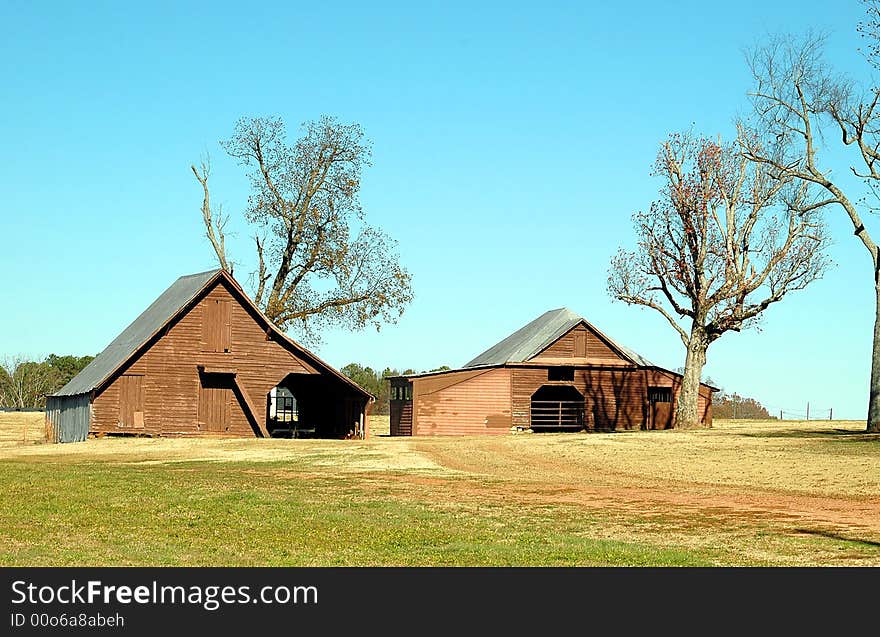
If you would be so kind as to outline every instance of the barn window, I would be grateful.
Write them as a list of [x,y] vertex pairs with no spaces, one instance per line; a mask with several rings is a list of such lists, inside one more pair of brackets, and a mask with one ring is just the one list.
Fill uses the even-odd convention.
[[231,302],[227,299],[207,299],[204,305],[203,328],[203,340],[206,352],[231,352]]
[[548,369],[548,381],[574,381],[574,367],[553,367]]
[[648,396],[649,402],[656,403],[672,403],[672,387],[648,387]]

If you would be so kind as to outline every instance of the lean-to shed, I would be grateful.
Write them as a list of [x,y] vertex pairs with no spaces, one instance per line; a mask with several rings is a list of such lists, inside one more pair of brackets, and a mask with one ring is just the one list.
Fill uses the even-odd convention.
[[180,277],[97,356],[86,368],[55,394],[47,397],[46,419],[57,442],[83,441],[89,434],[136,434],[160,436],[189,436],[210,435],[252,437],[282,435],[327,437],[366,436],[368,411],[373,396],[285,334],[261,312],[227,271],[216,270]]
[[[682,375],[658,366],[606,336],[585,319],[565,307],[545,313],[491,347],[457,370],[391,377],[390,425],[391,435],[454,435],[507,433],[513,428],[537,431],[568,430],[661,429],[670,428]],[[699,407],[702,422],[711,425],[712,386],[701,384]]]

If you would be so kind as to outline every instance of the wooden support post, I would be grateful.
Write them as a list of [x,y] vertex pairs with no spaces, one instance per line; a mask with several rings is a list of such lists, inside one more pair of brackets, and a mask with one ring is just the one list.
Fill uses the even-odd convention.
[[257,418],[257,412],[245,388],[239,381],[238,376],[233,376],[233,379],[236,386],[245,402],[246,407],[253,422],[255,422],[259,430],[263,437],[267,438],[271,437],[264,422]]

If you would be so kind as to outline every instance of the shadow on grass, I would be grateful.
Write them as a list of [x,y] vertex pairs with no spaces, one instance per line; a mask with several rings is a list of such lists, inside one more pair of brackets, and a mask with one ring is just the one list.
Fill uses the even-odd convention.
[[856,539],[839,534],[831,531],[815,529],[795,529],[795,533],[823,537],[829,539],[870,547],[880,547],[880,542],[869,540]]

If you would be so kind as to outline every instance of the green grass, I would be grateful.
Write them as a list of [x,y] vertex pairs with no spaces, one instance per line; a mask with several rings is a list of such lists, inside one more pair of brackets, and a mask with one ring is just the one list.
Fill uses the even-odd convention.
[[441,508],[429,502],[402,499],[373,483],[359,484],[358,476],[334,477],[291,473],[289,467],[263,463],[195,463],[146,467],[103,464],[43,464],[2,462],[0,470],[0,564],[7,565],[709,565],[709,555],[630,542],[591,538],[582,532],[591,525],[579,523],[578,511],[529,511],[528,507],[476,507],[445,502]]

